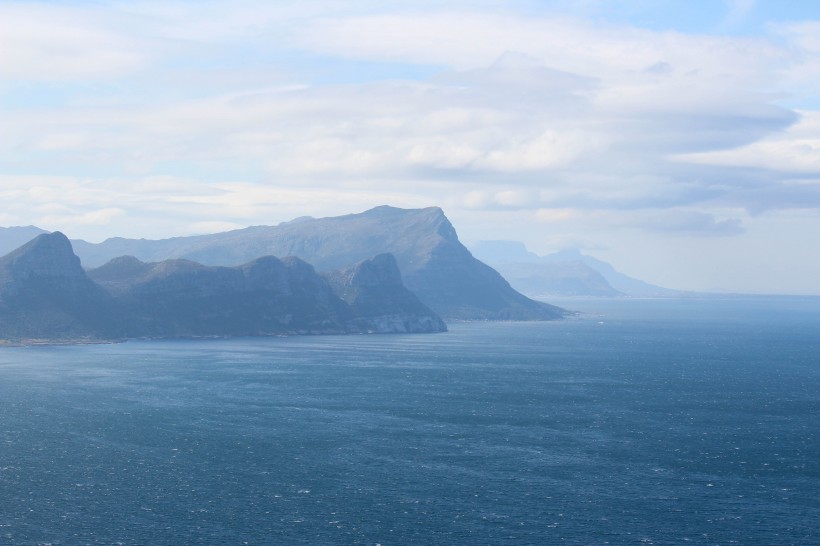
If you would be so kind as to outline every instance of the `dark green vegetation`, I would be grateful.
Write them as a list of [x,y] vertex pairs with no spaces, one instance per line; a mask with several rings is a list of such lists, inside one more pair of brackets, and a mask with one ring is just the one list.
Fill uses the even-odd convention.
[[297,258],[262,257],[237,267],[206,266],[187,260],[169,260],[157,263],[144,263],[133,257],[120,257],[88,273],[84,271],[67,238],[59,232],[41,235],[0,260],[0,339],[8,341],[90,341],[142,337],[227,336],[250,335],[415,332],[439,332],[447,329],[441,319],[403,287],[395,261],[389,256],[379,256],[332,275],[333,284],[348,301],[337,295],[330,282],[315,272],[312,266]]
[[74,240],[74,248],[86,267],[99,266],[117,256],[130,255],[145,261],[186,259],[209,265],[236,266],[263,256],[297,256],[323,272],[347,267],[380,254],[388,253],[394,255],[404,283],[423,303],[445,318],[473,320],[540,320],[561,318],[565,312],[559,308],[531,300],[513,289],[498,272],[475,258],[460,242],[455,230],[440,208],[435,207],[409,210],[383,206],[358,214],[317,219],[303,218],[275,226],[257,226],[218,234],[157,240],[109,239],[98,245]]

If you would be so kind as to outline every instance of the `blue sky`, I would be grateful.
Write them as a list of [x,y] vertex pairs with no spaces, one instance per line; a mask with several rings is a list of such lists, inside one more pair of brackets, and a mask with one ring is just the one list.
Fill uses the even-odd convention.
[[673,288],[768,293],[820,293],[820,6],[816,2],[607,0],[499,1],[182,1],[0,2],[0,225],[34,225],[94,241],[113,236],[157,238],[276,223],[303,215],[324,216],[357,212],[383,203],[403,207],[442,206],[466,242],[490,239],[521,240],[541,255],[574,245],[634,276]]

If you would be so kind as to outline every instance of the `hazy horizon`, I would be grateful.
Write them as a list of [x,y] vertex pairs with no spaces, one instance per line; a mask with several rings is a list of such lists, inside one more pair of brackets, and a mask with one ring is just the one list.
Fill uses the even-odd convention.
[[629,2],[624,0],[566,1],[261,2],[257,1],[0,2],[0,226],[31,225],[93,242],[116,236],[154,239],[281,223],[304,215],[319,217],[356,213],[384,204],[405,208],[441,206],[467,246],[481,240],[515,240],[541,256],[573,246],[641,280],[673,289],[747,293],[820,295],[820,53],[820,6],[814,3],[759,0]]

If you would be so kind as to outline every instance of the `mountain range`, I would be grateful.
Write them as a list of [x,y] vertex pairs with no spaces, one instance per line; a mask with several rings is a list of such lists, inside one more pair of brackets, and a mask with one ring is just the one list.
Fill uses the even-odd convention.
[[144,337],[267,335],[300,333],[431,332],[447,330],[440,316],[453,320],[546,320],[564,317],[568,311],[528,298],[515,290],[497,271],[475,258],[459,240],[454,228],[440,208],[406,209],[382,206],[357,214],[319,219],[304,217],[274,226],[257,226],[216,234],[155,240],[114,238],[95,244],[79,240],[70,241],[60,232],[49,233],[34,226],[0,229],[0,291],[0,340],[103,340]]
[[577,249],[569,249],[543,256],[530,252],[523,243],[516,241],[481,241],[471,247],[473,254],[499,271],[515,289],[532,297],[572,296],[621,297],[668,297],[681,296],[682,292],[654,285],[626,275],[616,270],[612,265],[582,253]]
[[404,285],[426,305],[447,320],[547,320],[560,318],[566,314],[564,310],[526,297],[513,289],[499,273],[474,257],[459,240],[455,229],[440,208],[407,209],[382,206],[357,214],[324,218],[305,217],[273,226],[257,226],[222,233],[157,240],[111,238],[95,245],[78,239],[71,242],[85,267],[97,267],[116,257],[128,255],[150,263],[170,259],[188,259],[205,265],[237,266],[262,256],[295,256],[313,265],[317,271],[324,272],[347,267],[380,254],[391,254],[395,257]]
[[146,337],[186,337],[301,334],[439,332],[447,330],[443,321],[403,286],[395,258],[385,253],[321,277],[312,266],[297,258],[262,257],[235,267],[208,266],[181,259],[147,263],[130,256],[120,257],[90,271],[84,270],[68,239],[60,232],[40,235],[0,259],[0,339],[7,342],[105,340]]

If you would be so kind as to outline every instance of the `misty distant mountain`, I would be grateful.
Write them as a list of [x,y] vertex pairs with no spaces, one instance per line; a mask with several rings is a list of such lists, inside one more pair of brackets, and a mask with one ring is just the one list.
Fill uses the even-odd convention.
[[74,240],[74,248],[86,267],[96,267],[117,256],[130,255],[147,262],[175,259],[186,259],[209,265],[235,266],[263,256],[297,256],[322,272],[348,267],[379,254],[391,253],[397,262],[404,284],[426,305],[443,317],[458,319],[492,319],[539,320],[560,318],[566,313],[562,309],[529,299],[513,289],[498,272],[475,258],[460,242],[455,230],[440,208],[435,207],[410,210],[381,206],[362,213],[318,219],[305,217],[275,226],[258,226],[217,234],[154,240],[114,238],[97,244]]
[[444,322],[402,285],[399,271],[392,256],[379,256],[334,274],[334,283],[349,302],[338,295],[329,281],[316,273],[312,266],[297,258],[280,259],[269,256],[235,267],[206,266],[187,260],[171,260],[155,263],[144,263],[132,257],[121,257],[86,273],[64,234],[56,232],[38,236],[27,244],[0,259],[0,341],[56,341],[109,340],[122,338],[347,333],[438,332],[447,330]]
[[570,249],[544,256],[540,256],[527,250],[523,243],[516,241],[482,241],[473,246],[472,250],[476,256],[494,267],[518,290],[533,297],[556,296],[588,296],[611,297],[621,296],[644,297],[670,297],[680,295],[681,292],[653,285],[618,272],[610,264],[583,254],[577,249]]
[[494,264],[497,270],[502,273],[515,288],[523,293],[533,297],[566,296],[589,296],[604,297],[625,296],[622,292],[615,290],[599,272],[579,261],[543,263],[508,263]]
[[18,226],[16,227],[0,227],[0,256],[4,256],[25,244],[41,234],[48,233],[47,231],[34,226],[26,226],[24,227]]
[[545,263],[557,263],[578,260],[601,274],[613,288],[627,295],[635,297],[669,297],[681,295],[681,291],[675,290],[654,285],[622,273],[616,270],[611,264],[583,254],[577,249],[569,249],[542,257]]

